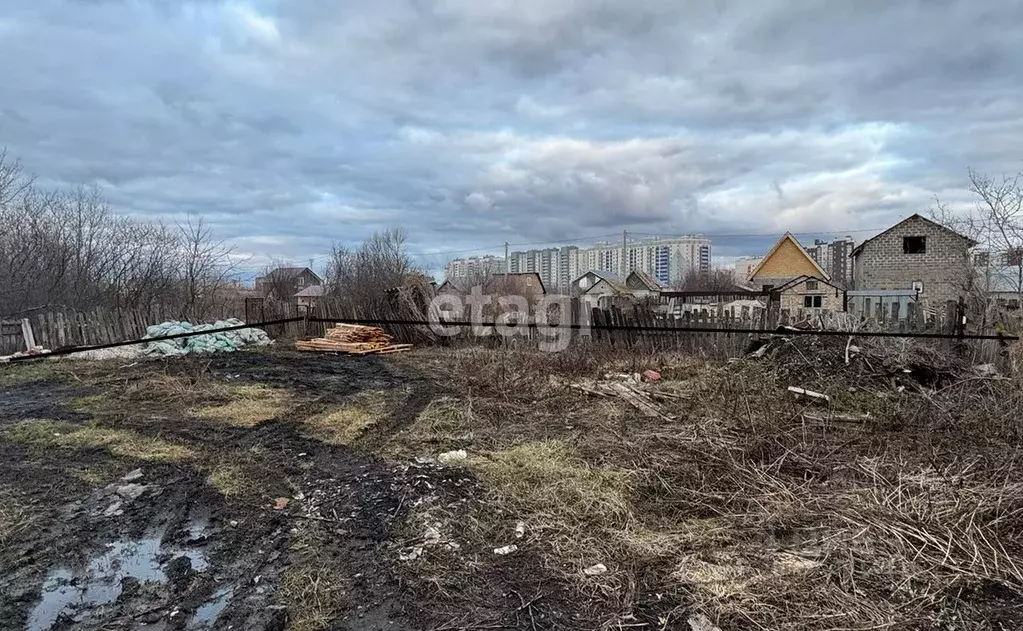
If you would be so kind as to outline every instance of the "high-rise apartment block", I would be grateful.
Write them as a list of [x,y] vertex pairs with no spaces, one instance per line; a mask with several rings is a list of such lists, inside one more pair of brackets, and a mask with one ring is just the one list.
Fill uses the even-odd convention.
[[853,281],[853,262],[851,257],[855,244],[851,237],[847,236],[842,239],[837,239],[830,241],[816,239],[813,245],[805,248],[811,256],[831,278],[835,282],[847,288],[851,288]]
[[486,256],[452,259],[445,267],[445,278],[450,279],[457,279],[479,277],[484,277],[492,274],[503,273],[506,267],[504,257]]
[[[600,243],[588,247],[569,246],[511,252],[508,258],[508,272],[537,272],[549,291],[565,288],[574,280],[588,271],[595,270],[624,276],[634,270],[642,270],[666,287],[676,284],[691,271],[709,271],[711,267],[711,240],[700,236],[687,236],[675,238],[651,238],[638,241]],[[447,277],[472,265],[472,261],[500,261],[494,274],[504,272],[504,259],[490,256],[471,259],[457,259],[448,264]],[[475,263],[476,268],[483,264]]]

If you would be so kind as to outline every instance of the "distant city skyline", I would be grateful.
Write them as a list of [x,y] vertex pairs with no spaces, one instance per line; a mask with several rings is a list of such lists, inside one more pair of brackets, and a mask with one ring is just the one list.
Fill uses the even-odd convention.
[[538,249],[510,251],[507,256],[488,255],[456,258],[449,261],[444,270],[445,278],[466,278],[475,274],[537,272],[548,287],[564,287],[587,271],[595,270],[624,276],[634,270],[644,271],[664,286],[676,284],[691,270],[708,271],[712,266],[712,243],[709,238],[698,235],[674,237],[650,237],[639,239],[629,239],[627,233],[623,233],[623,241],[615,242],[608,241],[589,245],[568,245]]

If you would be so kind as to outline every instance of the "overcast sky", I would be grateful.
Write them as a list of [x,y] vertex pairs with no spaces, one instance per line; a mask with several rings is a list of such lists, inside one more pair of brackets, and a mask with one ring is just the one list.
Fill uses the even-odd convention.
[[[707,233],[714,235],[866,231],[931,208],[935,196],[963,204],[966,167],[994,174],[1023,170],[1023,4],[1016,2],[700,0],[247,0],[0,0],[0,143],[48,184],[97,183],[118,212],[171,218],[201,212],[244,253],[302,261],[323,254],[333,241],[356,242],[375,230],[401,224],[411,232],[413,252],[455,251],[497,244],[553,241],[631,231],[650,234]],[[715,254],[757,253],[765,238],[716,237]]]

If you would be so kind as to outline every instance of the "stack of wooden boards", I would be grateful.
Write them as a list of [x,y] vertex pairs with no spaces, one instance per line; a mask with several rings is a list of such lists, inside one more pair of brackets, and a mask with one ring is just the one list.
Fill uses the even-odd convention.
[[301,351],[342,352],[354,355],[379,354],[388,354],[410,350],[412,344],[392,344],[392,338],[380,328],[353,324],[338,324],[332,328],[326,330],[325,337],[304,341],[296,341],[296,348]]

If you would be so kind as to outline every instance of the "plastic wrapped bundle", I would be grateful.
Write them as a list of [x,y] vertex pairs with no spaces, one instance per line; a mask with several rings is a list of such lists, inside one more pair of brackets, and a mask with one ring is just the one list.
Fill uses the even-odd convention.
[[[244,328],[228,331],[220,331],[213,333],[169,340],[149,342],[144,351],[147,355],[168,356],[225,352],[233,352],[245,346],[264,346],[273,342],[262,329],[255,328]],[[145,339],[155,338],[192,332],[213,331],[224,328],[244,325],[243,321],[236,319],[228,319],[209,324],[201,324],[195,325],[189,322],[166,322],[148,327]]]

